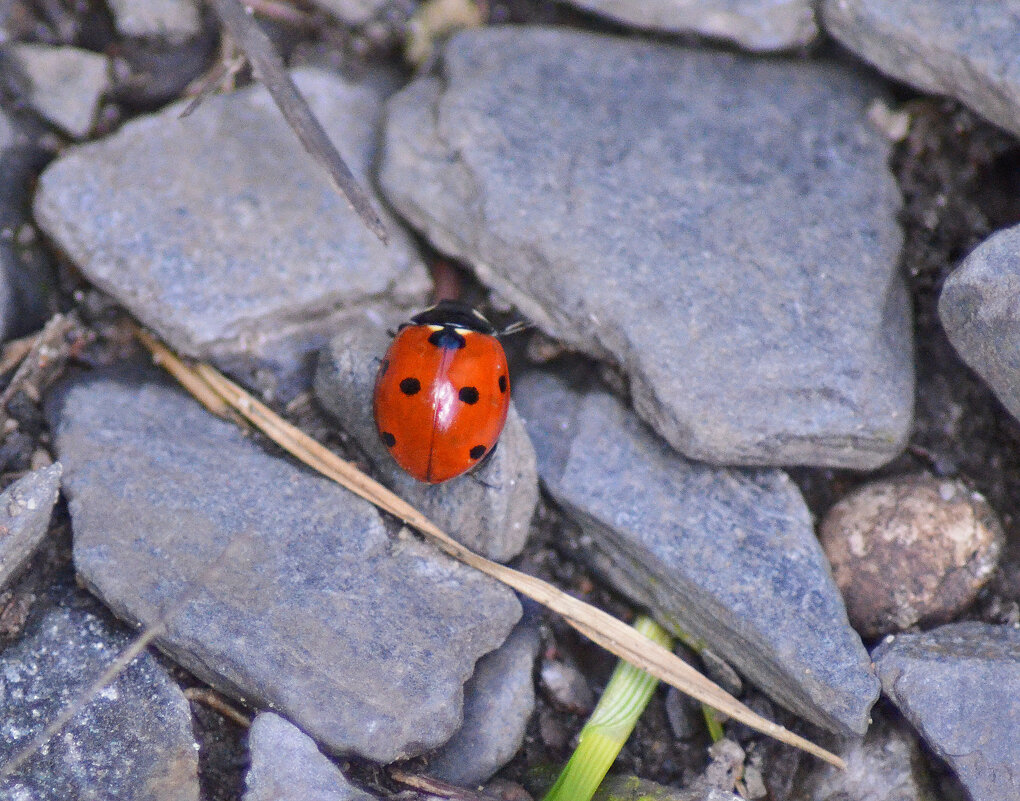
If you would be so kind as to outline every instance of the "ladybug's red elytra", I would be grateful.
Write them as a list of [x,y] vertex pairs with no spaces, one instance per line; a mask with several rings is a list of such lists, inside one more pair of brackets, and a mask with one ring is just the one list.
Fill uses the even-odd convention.
[[493,451],[504,426],[509,407],[510,391],[507,358],[491,324],[475,309],[456,301],[444,301],[418,314],[400,328],[380,365],[374,389],[374,415],[379,436],[397,463],[415,479],[435,485],[470,471]]

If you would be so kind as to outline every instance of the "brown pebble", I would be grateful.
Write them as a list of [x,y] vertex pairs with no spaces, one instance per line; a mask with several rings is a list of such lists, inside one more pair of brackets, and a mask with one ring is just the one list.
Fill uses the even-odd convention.
[[486,794],[502,801],[533,801],[533,797],[521,784],[505,779],[497,778],[485,785],[485,790]]
[[923,475],[878,481],[861,488],[833,506],[822,522],[820,538],[845,601],[852,625],[866,638],[904,630],[916,624],[946,622],[972,602],[995,569],[1003,542],[1003,533],[995,514],[982,497],[956,481]]

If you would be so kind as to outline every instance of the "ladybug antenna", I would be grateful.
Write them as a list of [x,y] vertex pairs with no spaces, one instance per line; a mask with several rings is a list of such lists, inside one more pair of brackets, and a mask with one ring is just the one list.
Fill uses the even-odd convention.
[[519,333],[531,327],[531,324],[523,321],[516,321],[503,328],[497,335],[501,337]]

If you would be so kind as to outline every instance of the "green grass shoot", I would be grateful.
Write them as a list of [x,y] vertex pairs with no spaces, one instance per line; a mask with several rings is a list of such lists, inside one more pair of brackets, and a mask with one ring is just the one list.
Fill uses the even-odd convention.
[[[642,670],[622,660],[617,666],[596,707],[580,733],[578,745],[553,786],[542,801],[589,801],[612,765],[647,705],[659,681]],[[671,649],[673,645],[672,637],[649,617],[639,616],[633,625],[634,629],[667,649]]]

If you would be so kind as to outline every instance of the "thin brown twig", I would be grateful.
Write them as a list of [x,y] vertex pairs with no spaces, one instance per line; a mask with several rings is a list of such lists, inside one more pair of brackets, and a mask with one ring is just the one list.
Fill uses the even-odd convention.
[[183,119],[191,115],[203,101],[208,96],[222,87],[235,76],[244,66],[247,62],[243,56],[237,56],[228,60],[217,61],[216,65],[202,81],[198,89],[178,116],[179,119]]
[[277,0],[243,0],[244,4],[256,14],[265,18],[306,30],[314,28],[317,22],[314,17],[296,8],[291,4]]
[[306,150],[327,173],[366,226],[384,243],[388,243],[388,234],[370,199],[334,146],[289,76],[282,60],[273,47],[271,42],[239,0],[209,0],[230,35],[245,54],[257,78],[265,87]]
[[252,424],[299,460],[420,531],[439,548],[454,558],[496,579],[558,613],[574,628],[597,644],[677,689],[762,733],[812,754],[844,770],[846,765],[841,758],[758,714],[703,676],[668,650],[654,643],[623,622],[539,579],[476,554],[452,538],[411,505],[298,429],[208,365],[200,363],[192,368],[182,364],[177,369],[191,371]]
[[0,375],[4,375],[23,361],[37,341],[40,336],[39,332],[25,337],[7,342],[3,347],[2,355],[0,353]]
[[68,348],[64,338],[77,326],[77,319],[72,315],[55,314],[46,324],[35,338],[7,386],[0,395],[0,432],[5,431],[8,419],[7,408],[11,401],[19,391],[24,392],[30,397],[37,399],[44,385],[58,373],[67,354]]
[[477,792],[424,775],[409,773],[398,768],[390,769],[390,777],[395,781],[436,798],[445,799],[452,801],[497,801],[494,796]]
[[251,718],[225,700],[222,695],[209,688],[193,687],[184,690],[184,695],[188,700],[200,703],[212,709],[242,728],[249,728],[252,722]]

